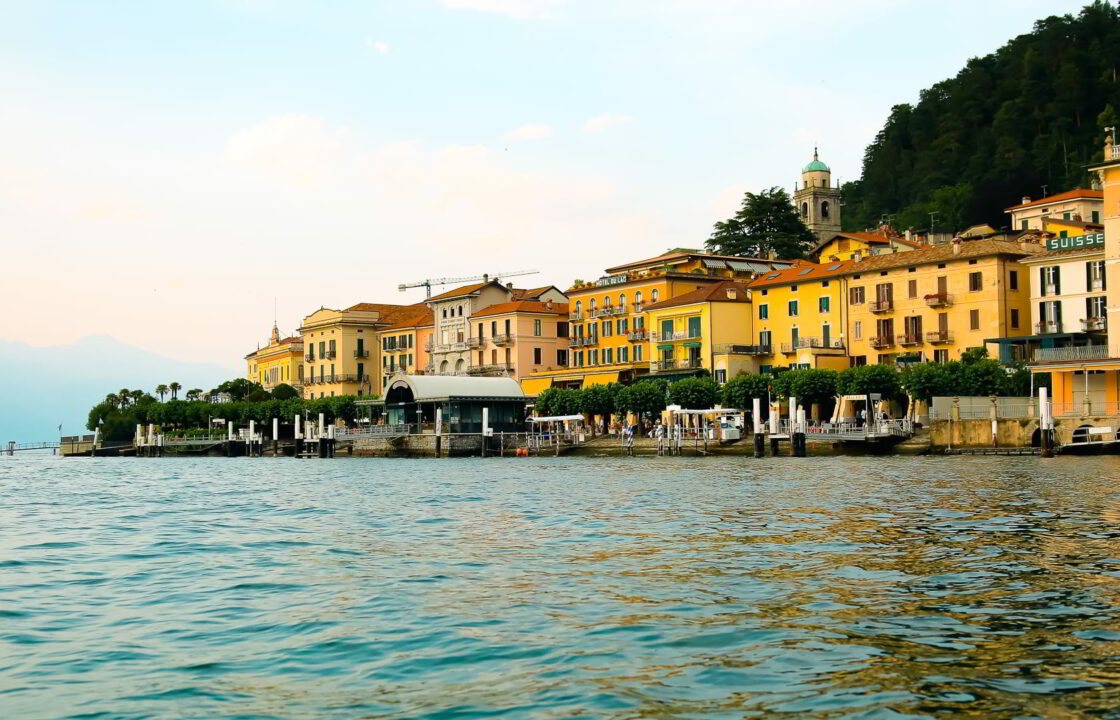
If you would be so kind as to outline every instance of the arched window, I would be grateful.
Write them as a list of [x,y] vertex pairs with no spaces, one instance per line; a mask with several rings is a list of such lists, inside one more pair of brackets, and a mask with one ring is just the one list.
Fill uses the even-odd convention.
[[610,296],[604,296],[604,307],[608,309],[611,305],[611,300]]
[[447,308],[443,308],[442,311],[442,316],[445,320],[447,317]]
[[821,204],[821,215],[823,219],[828,219],[830,216],[830,207],[828,201],[823,201]]
[[458,316],[462,317],[461,316],[463,315],[463,307],[464,306],[460,305],[458,307]]
[[659,290],[655,289],[651,291],[651,301],[655,303],[658,301],[659,295]]
[[582,301],[577,300],[575,304],[575,310],[577,315],[579,315],[582,311]]
[[803,203],[801,209],[801,214],[803,219],[808,217],[809,210],[808,203]]
[[642,292],[639,290],[640,291],[636,291],[634,300],[635,304],[641,304],[643,296],[642,297]]
[[618,303],[619,308],[625,308],[626,302],[626,293],[620,293]]
[[593,298],[589,300],[589,312],[593,312],[595,310],[596,306],[596,300]]
[[450,368],[449,361],[443,360],[440,365],[440,369],[439,370],[440,374],[447,374]]
[[463,371],[465,366],[465,361],[461,358],[456,361],[455,369],[457,373]]

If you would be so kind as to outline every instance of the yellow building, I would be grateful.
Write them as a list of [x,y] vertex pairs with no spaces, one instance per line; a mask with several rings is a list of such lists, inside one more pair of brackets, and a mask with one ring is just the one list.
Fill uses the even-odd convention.
[[281,338],[278,328],[274,325],[268,345],[246,356],[248,368],[247,378],[262,385],[268,391],[281,384],[288,384],[299,390],[303,379],[303,339],[297,336]]
[[402,308],[392,313],[394,320],[377,331],[377,343],[380,350],[379,372],[375,394],[383,394],[394,374],[401,372],[412,374],[432,374],[430,349],[434,326],[434,314],[428,303],[424,302]]
[[768,372],[774,368],[812,369],[843,369],[849,366],[845,342],[847,330],[846,283],[843,273],[854,261],[822,265],[810,264],[764,274],[749,284],[753,297],[753,333],[750,344],[743,350],[754,358],[758,372]]
[[1017,337],[1031,334],[1030,286],[1025,269],[1017,260],[1042,251],[1037,244],[989,240],[957,241],[905,253],[852,260],[840,270],[846,284],[848,315],[846,345],[853,365],[894,363],[901,355],[910,360],[956,361],[969,348],[986,347],[988,339]]
[[896,234],[885,228],[871,232],[838,232],[828,236],[809,251],[809,257],[815,261],[826,264],[855,258],[903,252],[923,247],[922,243]]
[[369,303],[359,303],[343,310],[323,308],[305,317],[299,330],[304,344],[304,397],[308,399],[344,395],[377,395],[379,390],[374,371],[382,361],[378,334],[381,329],[397,320],[399,314],[411,306]]
[[1102,191],[1091,189],[1076,189],[1035,200],[1024,196],[1021,203],[1005,209],[1005,213],[1010,215],[1011,228],[1016,231],[1035,230],[1044,230],[1046,221],[1055,218],[1079,220],[1085,222],[1100,223],[1104,203]]
[[746,280],[759,273],[789,267],[799,261],[764,260],[713,255],[680,248],[656,257],[608,268],[604,276],[594,282],[580,283],[566,291],[569,304],[569,366],[567,370],[536,372],[522,379],[522,386],[527,395],[535,395],[547,387],[581,387],[612,382],[629,382],[647,376],[650,369],[649,338],[645,307],[731,279]]
[[750,356],[742,351],[752,340],[751,292],[741,282],[723,281],[646,306],[649,331],[649,352],[651,373],[658,376],[688,374],[707,369],[720,384],[742,372],[755,371]]

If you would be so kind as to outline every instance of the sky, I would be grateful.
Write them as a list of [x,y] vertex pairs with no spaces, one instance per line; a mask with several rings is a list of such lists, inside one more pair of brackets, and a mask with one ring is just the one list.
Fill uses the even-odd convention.
[[363,302],[419,302],[424,290],[398,291],[399,283],[535,269],[540,273],[515,279],[523,287],[597,278],[607,266],[656,255],[671,247],[701,247],[714,222],[733,214],[744,191],[793,185],[817,144],[836,181],[858,178],[862,154],[895,104],[916,101],[919,90],[956,73],[969,58],[993,51],[1045,15],[1076,11],[1082,3],[1057,0],[847,0],[843,2],[724,0],[207,0],[184,2],[111,0],[0,0],[0,306],[6,310],[0,338],[38,346],[63,345],[94,333],[186,362],[218,363],[241,375],[244,355],[266,340],[274,319],[289,334],[314,310]]

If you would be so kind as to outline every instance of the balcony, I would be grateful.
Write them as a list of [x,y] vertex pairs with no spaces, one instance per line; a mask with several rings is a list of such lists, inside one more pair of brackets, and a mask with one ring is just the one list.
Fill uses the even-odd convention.
[[653,341],[666,342],[685,340],[699,340],[703,336],[699,333],[695,334],[691,334],[687,331],[676,331],[668,332],[654,331],[650,334]]
[[1107,328],[1107,319],[1103,316],[1098,317],[1090,317],[1082,319],[1081,322],[1082,328],[1084,332],[1096,332],[1105,331]]
[[358,358],[368,358],[370,355],[370,350],[354,350],[353,357]]
[[924,295],[924,298],[928,307],[935,308],[947,307],[953,304],[953,296],[948,293],[936,293]]
[[632,312],[639,313],[643,312],[643,308],[644,304],[643,302],[634,302],[632,305]]
[[321,359],[335,359],[338,353],[334,350],[327,350],[321,353]]
[[816,351],[833,351],[844,352],[845,346],[843,340],[824,339],[808,336],[803,337],[799,337],[791,343],[783,343],[782,348],[783,353],[791,353],[806,349]]
[[942,331],[931,331],[926,333],[926,342],[933,345],[939,345],[952,344],[952,334],[947,330]]
[[583,315],[582,311],[573,311],[569,313],[569,320],[578,320],[582,319]]
[[727,354],[757,356],[769,356],[773,354],[773,349],[771,345],[746,345],[727,344],[715,346],[713,350],[714,354]]
[[869,302],[868,305],[870,312],[878,314],[891,312],[893,309],[893,300],[889,299],[881,300]]
[[895,338],[888,336],[884,337],[871,337],[868,341],[870,346],[875,349],[883,349],[893,347],[895,343]]
[[473,376],[492,376],[499,377],[512,375],[514,370],[512,363],[497,363],[493,364],[473,365],[468,368],[467,374]]
[[704,368],[702,360],[698,359],[666,360],[654,361],[650,363],[651,372],[665,372],[677,370],[683,370],[700,369]]
[[304,380],[304,384],[309,385],[321,385],[328,384],[349,383],[356,384],[370,382],[370,375],[366,374],[361,375],[353,374],[333,374],[329,375],[325,375]]
[[476,348],[481,347],[482,343],[482,337],[467,337],[462,343],[468,348]]
[[313,362],[317,359],[313,353],[309,353],[305,355],[305,361],[308,362]]
[[632,342],[640,341],[644,341],[648,339],[648,332],[644,327],[630,331],[627,335],[627,339]]
[[907,333],[897,335],[897,341],[900,346],[912,346],[922,344],[922,337],[921,333]]
[[1059,321],[1042,321],[1035,324],[1036,334],[1056,334],[1062,332],[1062,323]]
[[425,352],[432,352],[435,347],[433,340],[428,340],[424,343],[423,348]]
[[504,345],[511,344],[514,340],[514,335],[510,333],[503,333],[492,336],[492,341],[494,345]]
[[597,336],[577,336],[569,338],[569,347],[589,347],[597,345]]
[[1071,346],[1056,348],[1041,348],[1035,349],[1033,357],[1034,362],[1074,361],[1097,360],[1105,359],[1109,357],[1107,345],[1102,344],[1098,345]]

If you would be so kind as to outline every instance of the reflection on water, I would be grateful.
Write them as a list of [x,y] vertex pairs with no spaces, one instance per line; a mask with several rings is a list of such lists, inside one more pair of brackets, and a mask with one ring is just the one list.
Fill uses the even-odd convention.
[[602,718],[1120,718],[1120,459],[916,458],[372,460],[174,460],[6,458],[0,460],[0,697],[3,718],[442,718],[463,717]]

